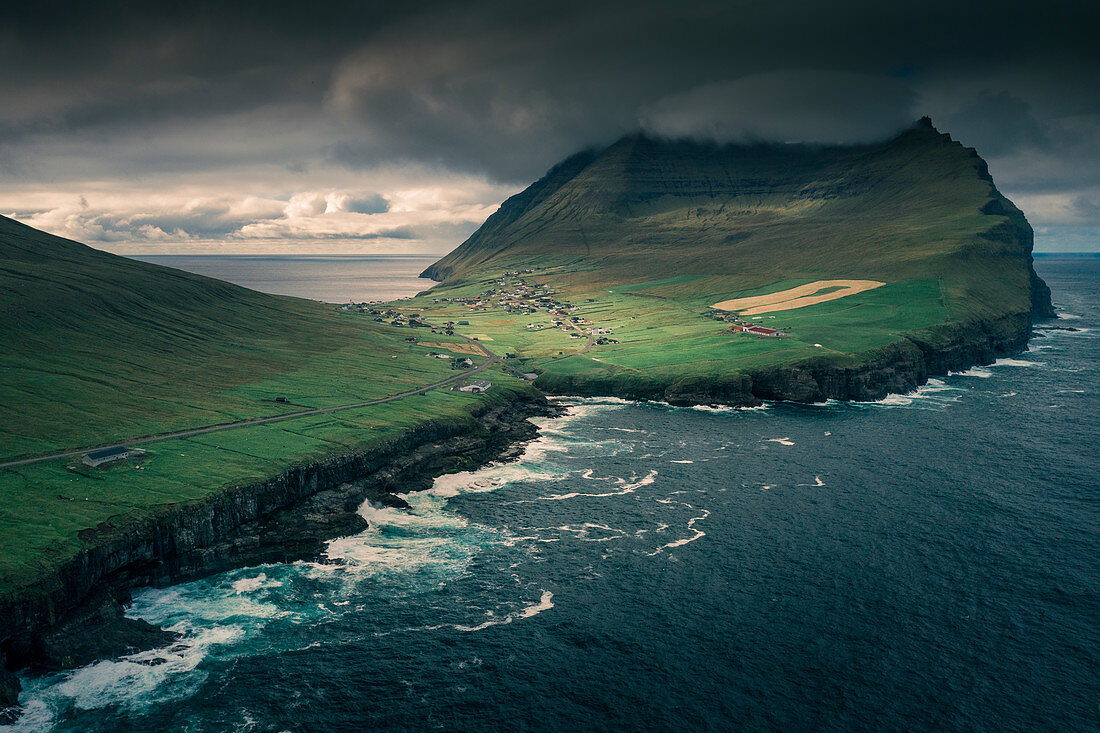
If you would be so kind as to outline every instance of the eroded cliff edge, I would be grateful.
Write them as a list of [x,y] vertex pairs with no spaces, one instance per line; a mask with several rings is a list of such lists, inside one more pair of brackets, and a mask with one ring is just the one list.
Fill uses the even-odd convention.
[[722,404],[736,406],[756,406],[764,401],[821,402],[829,399],[859,401],[879,400],[890,394],[903,394],[913,391],[932,377],[991,363],[997,359],[1024,351],[1031,335],[1032,319],[1029,314],[1013,314],[983,321],[941,326],[935,329],[907,334],[887,346],[861,353],[844,363],[825,358],[807,360],[793,364],[711,377],[691,377],[673,380],[652,378],[631,374],[569,375],[543,374],[534,382],[536,386],[550,393],[590,396],[614,396],[626,399],[664,401],[674,405]]
[[144,622],[122,616],[132,588],[169,585],[234,568],[266,563],[321,558],[327,540],[365,530],[367,522],[356,512],[363,502],[401,503],[394,493],[429,488],[436,475],[473,469],[495,460],[512,460],[522,453],[522,445],[538,435],[530,417],[555,414],[556,408],[533,390],[521,399],[481,406],[468,421],[426,422],[380,447],[299,466],[259,483],[230,487],[197,503],[169,507],[149,521],[102,526],[81,536],[87,545],[74,559],[15,596],[0,600],[0,708],[17,704],[19,680],[7,670],[24,668],[69,669],[108,657],[170,643],[175,635]]

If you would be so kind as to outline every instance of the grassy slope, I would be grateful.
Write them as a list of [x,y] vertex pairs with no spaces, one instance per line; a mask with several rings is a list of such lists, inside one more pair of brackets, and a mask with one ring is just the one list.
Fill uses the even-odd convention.
[[299,404],[320,407],[375,398],[450,376],[447,363],[418,356],[424,352],[403,342],[408,330],[388,328],[312,301],[267,295],[212,279],[110,255],[0,217],[0,337],[6,347],[0,353],[0,459],[107,443],[122,439],[302,409],[272,402],[280,394]]
[[[274,396],[285,395],[294,403],[319,407],[351,403],[391,395],[454,375],[447,361],[427,357],[430,349],[403,341],[413,330],[394,328],[311,301],[262,294],[215,280],[106,254],[0,217],[0,374],[0,460],[124,440],[128,438],[302,409],[273,403]],[[78,532],[106,521],[121,523],[167,506],[195,500],[225,487],[274,475],[297,463],[379,443],[426,419],[468,421],[470,410],[485,399],[503,399],[521,386],[501,374],[492,375],[499,388],[484,398],[443,390],[382,405],[150,444],[146,460],[97,470],[86,470],[74,458],[0,470],[0,593],[24,585],[81,548]],[[424,340],[441,343],[460,340],[430,333]]]
[[[429,274],[447,279],[413,307],[457,317],[463,308],[430,303],[430,298],[476,294],[488,288],[501,271],[535,269],[527,280],[552,284],[597,326],[612,327],[620,344],[600,346],[585,356],[558,359],[583,345],[560,332],[532,332],[521,328],[535,316],[509,317],[498,310],[462,314],[472,325],[459,331],[490,334],[501,348],[515,349],[551,375],[571,375],[618,373],[667,381],[696,376],[712,377],[819,356],[844,362],[910,334],[949,323],[1031,313],[1030,229],[1020,212],[999,194],[976,152],[921,124],[887,144],[850,148],[810,148],[799,146],[719,147],[630,136],[598,154],[572,159],[546,176],[516,207],[511,200],[469,240],[430,269]],[[888,286],[819,305],[752,319],[793,333],[793,338],[773,341],[730,335],[712,317],[708,306],[724,299],[782,290],[808,281],[841,278],[882,280]]]

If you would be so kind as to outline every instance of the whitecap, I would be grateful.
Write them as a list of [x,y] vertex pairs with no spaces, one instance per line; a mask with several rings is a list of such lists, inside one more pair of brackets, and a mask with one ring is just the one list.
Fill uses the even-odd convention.
[[454,629],[465,632],[475,632],[493,626],[507,624],[519,620],[533,617],[554,607],[553,598],[553,593],[547,590],[543,590],[539,601],[520,610],[509,614],[501,618],[493,618],[480,624],[471,626],[458,624],[454,625]]
[[682,409],[687,409],[704,412],[719,414],[724,414],[737,413],[749,411],[761,411],[769,409],[769,404],[761,404],[753,406],[710,405],[696,405]]
[[280,587],[283,583],[273,580],[269,580],[265,573],[260,573],[259,575],[251,578],[242,578],[232,583],[231,586],[235,593],[239,595],[252,592],[261,588],[271,588]]
[[1045,363],[1031,361],[1019,359],[1007,358],[1002,358],[996,360],[990,367],[1012,366],[1015,367],[1032,367],[1045,366]]
[[238,626],[224,625],[195,631],[171,646],[142,652],[113,660],[106,660],[59,675],[53,675],[45,681],[56,682],[41,690],[29,703],[36,719],[41,717],[41,706],[56,707],[70,704],[79,710],[93,710],[116,704],[124,709],[141,710],[154,703],[187,697],[194,693],[205,679],[205,674],[192,674],[215,646],[232,644],[244,636],[244,629]]
[[681,464],[692,464],[695,462],[691,460],[671,460],[670,463]]
[[663,545],[647,555],[654,556],[661,553],[665,550],[683,546],[706,536],[706,533],[701,530],[695,528],[695,523],[707,518],[711,513],[707,510],[703,510],[702,515],[691,518],[688,522],[687,528],[693,532],[692,536],[680,539]]
[[992,376],[992,372],[988,368],[980,366],[975,366],[964,371],[955,371],[949,372],[949,376],[958,377],[967,377],[988,378]]
[[616,483],[621,483],[622,487],[620,490],[600,493],[572,492],[561,494],[556,494],[532,499],[518,500],[510,503],[516,504],[531,503],[539,501],[557,501],[578,498],[601,498],[629,494],[646,485],[652,484],[659,473],[655,470],[651,470],[646,476],[639,480],[627,484],[624,479],[616,479]]
[[852,404],[864,406],[900,407],[914,406],[920,403],[926,403],[931,406],[936,406],[956,401],[964,390],[959,387],[953,386],[940,379],[930,378],[926,383],[907,393],[902,394],[892,393],[879,400],[869,401],[857,401]]
[[777,438],[767,439],[766,442],[772,442],[780,444],[786,446],[793,446],[794,444],[788,436],[783,438]]

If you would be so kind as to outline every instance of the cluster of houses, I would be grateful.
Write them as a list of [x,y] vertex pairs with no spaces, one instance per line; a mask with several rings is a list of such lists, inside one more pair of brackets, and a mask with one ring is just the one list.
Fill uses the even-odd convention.
[[[542,284],[529,284],[521,276],[529,271],[509,272],[497,280],[494,287],[474,298],[441,299],[447,302],[461,302],[474,309],[487,309],[494,306],[502,308],[509,313],[527,313],[532,314],[543,311],[551,316],[551,324],[528,322],[525,327],[530,330],[543,330],[547,328],[556,328],[568,334],[571,339],[584,339],[590,334],[597,337],[596,343],[602,345],[620,343],[615,339],[609,337],[613,330],[609,328],[589,328],[587,332],[583,329],[592,326],[592,322],[577,314],[581,307],[557,297],[555,291]],[[596,303],[596,298],[585,298],[586,303]]]

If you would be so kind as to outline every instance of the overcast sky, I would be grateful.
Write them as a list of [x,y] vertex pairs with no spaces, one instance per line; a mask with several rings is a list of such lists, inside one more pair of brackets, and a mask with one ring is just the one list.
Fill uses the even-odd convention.
[[999,187],[1023,209],[1036,229],[1039,250],[1100,250],[1100,2],[784,2],[405,2],[160,2],[136,11],[128,4],[35,1],[3,11],[0,46],[0,214],[118,253],[447,252],[473,231],[501,202],[578,149],[607,143],[635,130],[706,138],[850,143],[886,138],[923,115],[986,158]]

